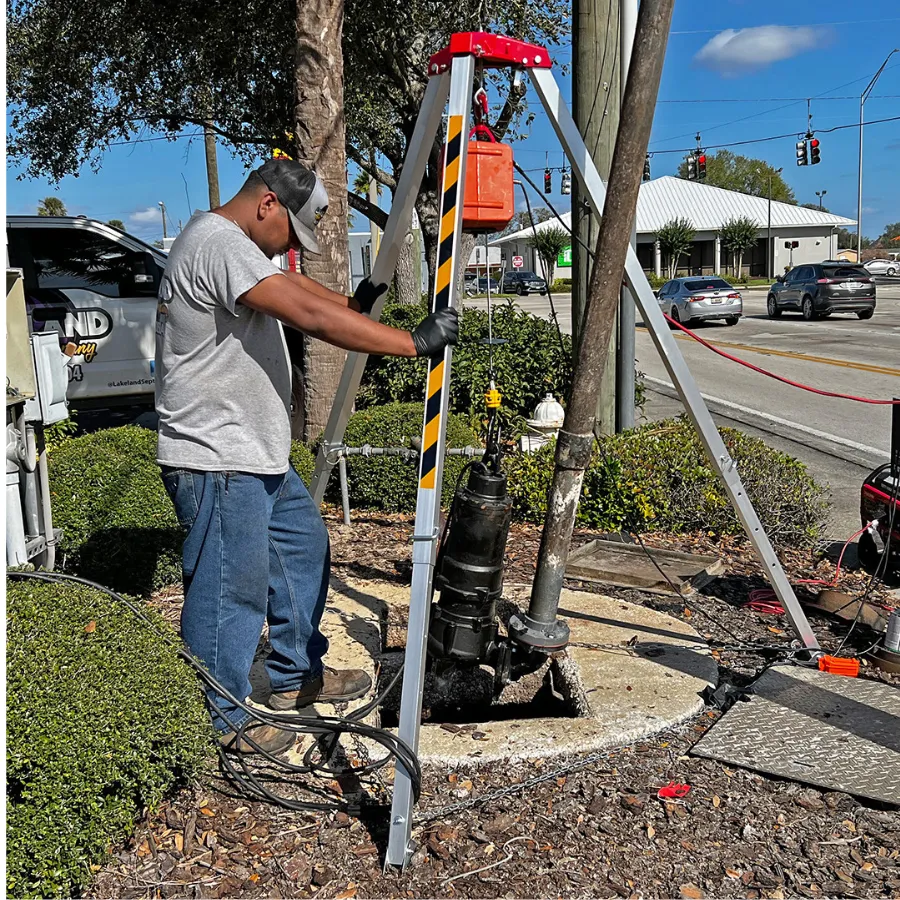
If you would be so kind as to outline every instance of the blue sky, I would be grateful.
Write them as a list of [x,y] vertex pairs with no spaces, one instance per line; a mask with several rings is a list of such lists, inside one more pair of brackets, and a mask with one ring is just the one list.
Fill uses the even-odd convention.
[[[699,129],[705,146],[805,131],[807,96],[812,99],[813,129],[820,130],[858,122],[858,97],[887,54],[900,44],[900,8],[888,0],[867,3],[856,22],[849,21],[847,2],[796,0],[734,0],[714,4],[704,0],[680,0],[676,7],[650,145],[653,177],[674,173],[684,153],[665,153],[693,146],[693,134]],[[121,218],[129,230],[148,241],[163,236],[158,201],[165,201],[173,228],[189,217],[191,208],[207,208],[207,191],[202,137],[182,137],[175,142],[159,141],[112,147],[104,154],[98,175],[86,168],[78,178],[67,177],[57,186],[41,180],[16,181],[17,168],[7,170],[7,211],[11,214],[33,213],[40,199],[54,193],[63,199],[70,212],[102,219]],[[822,163],[814,167],[796,167],[793,136],[731,149],[781,167],[799,202],[817,202],[816,191],[827,191],[823,203],[835,213],[856,218],[858,130],[850,128],[820,135]],[[862,231],[873,238],[881,233],[886,223],[900,221],[900,120],[866,128]],[[561,164],[560,149],[543,114],[538,114],[526,139],[515,143],[516,158],[525,169],[542,169],[546,152],[551,150],[551,165]],[[866,105],[866,121],[900,115],[900,53],[893,56]],[[245,166],[220,145],[218,157],[222,198],[231,197],[245,177]],[[554,194],[550,201],[564,209],[567,199]],[[556,58],[567,63],[572,54],[564,47]],[[538,106],[534,91],[528,93],[533,109]],[[561,78],[565,94],[569,96],[569,79]],[[356,227],[366,227],[359,216]]]

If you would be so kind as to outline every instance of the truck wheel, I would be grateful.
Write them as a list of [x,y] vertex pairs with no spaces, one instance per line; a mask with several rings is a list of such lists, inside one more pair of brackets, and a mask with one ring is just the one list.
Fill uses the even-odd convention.
[[857,312],[858,318],[862,320],[867,320],[872,318],[874,313],[874,309],[869,309],[867,310],[862,310]]
[[292,440],[302,440],[305,429],[305,390],[303,373],[299,366],[292,364],[291,369],[292,378],[290,419]]

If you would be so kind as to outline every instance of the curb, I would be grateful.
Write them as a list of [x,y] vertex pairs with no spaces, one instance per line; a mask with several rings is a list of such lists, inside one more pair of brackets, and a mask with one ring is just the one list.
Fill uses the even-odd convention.
[[[862,444],[725,400],[700,393],[709,410],[719,416],[793,442],[841,460],[871,470],[885,463],[889,456],[888,452]],[[672,383],[646,375],[644,379],[650,390],[672,399],[682,399]]]

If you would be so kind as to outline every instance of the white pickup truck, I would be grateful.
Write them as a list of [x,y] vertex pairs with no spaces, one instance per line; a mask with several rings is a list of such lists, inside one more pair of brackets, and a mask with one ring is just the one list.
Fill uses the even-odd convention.
[[[106,409],[114,406],[153,405],[154,386],[155,322],[158,289],[167,260],[166,254],[106,223],[81,217],[8,216],[7,220],[8,265],[23,270],[26,301],[33,332],[57,331],[62,345],[72,341],[78,347],[69,367],[68,401],[75,409]],[[297,362],[302,358],[302,336],[291,329],[284,329],[294,369],[294,430],[299,432],[302,382]]]

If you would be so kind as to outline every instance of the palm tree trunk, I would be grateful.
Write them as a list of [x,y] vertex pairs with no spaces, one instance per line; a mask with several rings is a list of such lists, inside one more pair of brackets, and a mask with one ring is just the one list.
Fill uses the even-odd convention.
[[[297,0],[296,11],[294,142],[295,158],[316,171],[327,189],[330,204],[316,231],[321,254],[304,254],[302,267],[305,274],[338,293],[349,293],[347,218],[348,209],[343,94],[343,59],[341,47],[344,0]],[[305,383],[305,439],[315,439],[325,426],[344,364],[345,351],[309,337],[304,339],[303,367]]]

